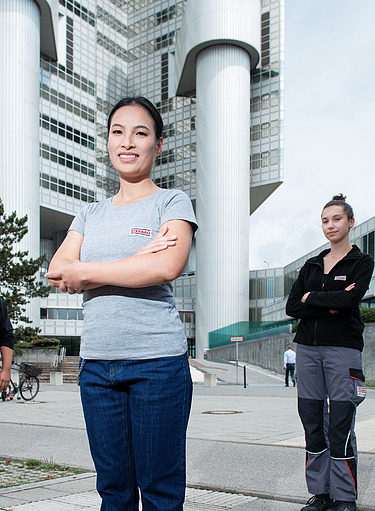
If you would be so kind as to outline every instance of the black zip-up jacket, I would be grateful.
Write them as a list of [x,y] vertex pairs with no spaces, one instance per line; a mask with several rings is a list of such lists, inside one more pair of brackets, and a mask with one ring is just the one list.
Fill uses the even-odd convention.
[[[348,254],[334,266],[328,274],[324,274],[324,256],[328,253],[329,249],[308,260],[301,269],[299,275],[292,288],[286,306],[286,314],[292,317],[301,319],[294,341],[300,344],[309,345],[341,346],[363,350],[363,334],[364,325],[360,315],[359,304],[369,285],[373,273],[374,261],[368,254],[363,254],[355,244]],[[304,304],[300,301],[306,292],[310,292]],[[356,283],[354,289],[348,291],[344,290],[352,283]],[[332,315],[330,310],[338,311]]]
[[5,304],[1,298],[0,301],[0,346],[6,346],[13,350],[14,344],[14,340],[13,329],[8,316],[7,310]]

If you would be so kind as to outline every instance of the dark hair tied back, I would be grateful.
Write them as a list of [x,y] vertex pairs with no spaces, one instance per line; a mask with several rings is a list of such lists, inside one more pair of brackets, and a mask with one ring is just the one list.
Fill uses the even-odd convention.
[[341,193],[337,195],[334,195],[332,198],[332,200],[342,201],[346,201],[346,196],[345,196]]
[[342,206],[345,214],[347,215],[349,220],[353,218],[354,218],[354,213],[352,208],[346,201],[346,195],[345,197],[342,193],[340,194],[334,195],[331,201],[330,201],[324,206],[323,210],[331,206]]

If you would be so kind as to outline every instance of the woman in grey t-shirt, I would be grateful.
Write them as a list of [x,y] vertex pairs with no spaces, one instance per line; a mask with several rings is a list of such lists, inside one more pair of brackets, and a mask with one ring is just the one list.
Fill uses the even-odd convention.
[[194,233],[197,227],[191,201],[181,190],[162,190],[151,181],[151,172],[155,159],[161,153],[163,124],[159,113],[146,98],[123,98],[113,109],[108,120],[108,147],[110,159],[120,178],[119,191],[114,197],[86,206],[74,220],[65,239],[52,260],[47,276],[51,285],[69,293],[83,293],[84,325],[81,343],[80,387],[83,408],[91,451],[97,472],[97,487],[102,499],[101,511],[138,511],[139,491],[141,495],[143,510],[182,511],[185,491],[186,431],[191,401],[192,386],[186,352],[186,340],[172,294],[171,282],[181,274],[187,262]]

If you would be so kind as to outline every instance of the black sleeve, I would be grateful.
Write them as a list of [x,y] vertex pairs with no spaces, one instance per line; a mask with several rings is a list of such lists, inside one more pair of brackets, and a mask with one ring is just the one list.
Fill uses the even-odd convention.
[[355,269],[352,280],[349,284],[355,283],[354,289],[347,291],[343,290],[337,291],[312,291],[307,298],[306,305],[313,308],[327,308],[336,310],[353,309],[357,307],[368,289],[372,275],[374,266],[374,262],[372,258],[366,254],[359,262],[359,263]]
[[306,264],[301,269],[297,278],[293,285],[287,301],[286,308],[286,314],[291,317],[299,319],[306,318],[315,318],[330,315],[329,309],[325,310],[320,307],[309,306],[305,303],[302,303],[301,300],[306,292],[304,287],[304,283],[306,272]]
[[14,347],[14,340],[13,329],[9,319],[6,307],[3,301],[0,299],[0,346],[4,346],[13,349]]

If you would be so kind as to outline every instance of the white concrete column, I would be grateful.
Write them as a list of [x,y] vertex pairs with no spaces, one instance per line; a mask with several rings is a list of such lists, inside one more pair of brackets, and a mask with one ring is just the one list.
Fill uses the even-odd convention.
[[[39,125],[40,11],[35,0],[0,0],[0,194],[7,214],[16,211],[18,216],[28,215],[28,224],[29,232],[21,243],[21,249],[29,251],[29,255],[33,257],[39,256]],[[34,300],[32,306],[27,312],[30,318],[35,324],[39,323],[38,300]]]
[[250,57],[248,52],[238,46],[223,44],[207,47],[198,54],[196,64],[197,134],[197,216],[200,230],[197,239],[197,262],[196,345],[197,357],[203,357],[203,349],[208,346],[208,332],[241,321],[248,321],[249,307],[249,287],[248,268],[249,252],[248,233],[249,203],[250,118]]

